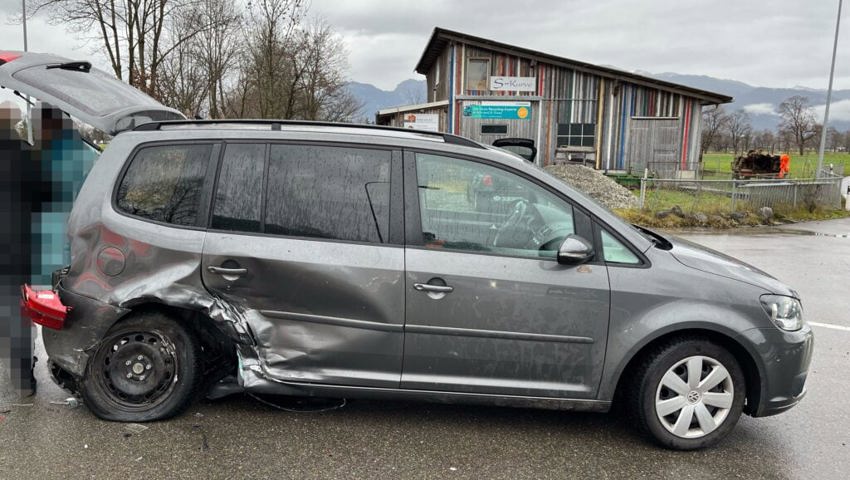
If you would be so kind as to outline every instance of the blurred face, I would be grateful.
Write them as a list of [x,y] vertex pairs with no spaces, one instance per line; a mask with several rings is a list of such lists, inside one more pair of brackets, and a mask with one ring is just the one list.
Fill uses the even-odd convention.
[[32,122],[34,126],[33,136],[36,143],[43,143],[62,138],[64,130],[73,131],[73,122],[60,110],[47,104],[42,104],[32,112]]
[[20,110],[16,105],[10,102],[0,103],[0,138],[19,138],[16,129],[18,124],[22,118]]

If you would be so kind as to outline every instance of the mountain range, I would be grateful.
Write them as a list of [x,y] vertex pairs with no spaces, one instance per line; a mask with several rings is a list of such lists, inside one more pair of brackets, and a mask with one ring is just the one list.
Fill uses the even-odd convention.
[[[758,87],[738,81],[699,75],[689,75],[673,73],[649,73],[640,71],[635,73],[700,89],[732,96],[735,102],[723,106],[728,113],[743,108],[749,115],[754,130],[775,130],[781,118],[775,113],[780,103],[791,96],[797,95],[806,96],[814,107],[818,121],[822,121],[823,107],[826,101],[826,91],[804,87],[784,88]],[[363,104],[360,115],[361,119],[373,121],[375,112],[381,109],[401,105],[424,103],[427,96],[425,80],[408,79],[400,83],[392,90],[383,90],[366,83],[352,82],[348,84],[349,91]],[[834,90],[830,115],[830,125],[841,131],[850,130],[850,90]]]

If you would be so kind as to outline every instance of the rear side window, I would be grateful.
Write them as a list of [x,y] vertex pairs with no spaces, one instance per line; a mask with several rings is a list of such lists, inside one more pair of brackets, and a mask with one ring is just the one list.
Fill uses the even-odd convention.
[[272,145],[269,159],[267,196],[265,214],[265,233],[376,243],[388,242],[391,151],[307,145]]
[[212,145],[183,145],[152,146],[141,149],[132,160],[119,186],[117,196],[117,206],[123,212],[146,219],[183,226],[197,226],[202,191]]
[[266,144],[228,144],[225,150],[216,191],[212,222],[212,228],[248,232],[261,232],[263,183],[265,164]]

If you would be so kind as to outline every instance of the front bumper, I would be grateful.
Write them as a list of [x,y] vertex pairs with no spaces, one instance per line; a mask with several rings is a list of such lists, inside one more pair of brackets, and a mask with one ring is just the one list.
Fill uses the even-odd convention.
[[814,340],[811,327],[806,323],[801,330],[794,332],[787,332],[774,328],[759,328],[746,331],[743,335],[755,348],[760,358],[761,368],[760,367],[761,385],[758,403],[749,411],[754,418],[779,414],[797,405],[806,394],[805,384],[813,351]]

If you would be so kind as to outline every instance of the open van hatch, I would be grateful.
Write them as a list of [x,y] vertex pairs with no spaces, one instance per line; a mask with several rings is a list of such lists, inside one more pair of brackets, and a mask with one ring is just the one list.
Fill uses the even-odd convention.
[[179,111],[165,106],[133,87],[109,74],[91,66],[89,62],[72,60],[55,55],[27,52],[0,52],[0,86],[4,87],[49,103],[76,118],[111,135],[131,129],[140,124],[155,121],[186,119]]

